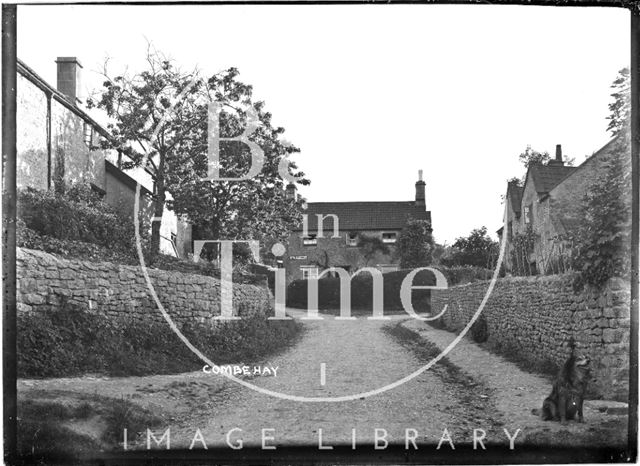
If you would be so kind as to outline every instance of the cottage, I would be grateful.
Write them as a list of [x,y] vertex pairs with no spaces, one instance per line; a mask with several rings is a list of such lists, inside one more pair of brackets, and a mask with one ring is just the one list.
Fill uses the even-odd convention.
[[[315,277],[324,270],[331,267],[340,267],[351,273],[362,267],[376,267],[385,272],[397,270],[399,261],[395,256],[395,244],[400,233],[409,219],[425,220],[431,223],[431,212],[426,210],[425,195],[425,183],[422,179],[422,170],[419,171],[419,179],[415,184],[416,193],[414,201],[386,202],[319,202],[307,204],[305,223],[290,234],[288,242],[288,251],[284,261],[288,280],[303,279]],[[388,249],[388,253],[366,251],[362,246],[362,239],[367,237],[379,238]],[[295,196],[295,187],[291,184],[287,188],[289,196]]]
[[[545,165],[536,163],[529,167],[522,188],[515,182],[509,182],[505,199],[507,212],[507,220],[505,265],[507,272],[522,274],[551,273],[563,270],[570,254],[569,235],[581,221],[579,208],[590,185],[596,180],[609,157],[618,155],[614,138],[577,167],[566,166],[563,158],[561,145],[557,145],[555,158]],[[522,241],[526,236],[527,242]],[[497,232],[503,234],[502,229]]]
[[[109,132],[93,119],[80,105],[80,85],[82,65],[76,57],[57,57],[57,89],[50,85],[22,61],[17,60],[17,112],[16,116],[17,138],[17,184],[19,188],[30,187],[42,190],[57,189],[74,182],[85,182],[108,203],[123,210],[126,214],[132,214],[137,183],[141,184],[141,207],[146,208],[150,205],[154,185],[150,174],[142,169],[136,169],[126,172],[122,170],[123,155],[117,151],[100,149],[100,140],[110,138]],[[189,227],[178,219],[173,213],[165,209],[161,231],[161,252],[183,257],[191,244]]]

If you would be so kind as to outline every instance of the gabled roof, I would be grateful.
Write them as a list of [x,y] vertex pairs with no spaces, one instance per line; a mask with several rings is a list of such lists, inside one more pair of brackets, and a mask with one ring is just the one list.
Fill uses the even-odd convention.
[[525,183],[529,181],[529,172],[533,181],[536,192],[540,195],[546,194],[563,180],[577,169],[577,167],[571,167],[558,164],[552,164],[544,165],[536,163],[529,166]]
[[[404,202],[326,202],[308,203],[306,213],[308,217],[308,229],[310,233],[317,231],[317,214],[327,215],[334,214],[339,218],[339,230],[401,230],[406,224],[409,219],[424,220],[431,221],[431,211],[425,211],[424,207],[416,206],[414,201]],[[324,221],[323,230],[331,230],[333,226],[332,218],[328,217]],[[301,226],[295,231],[302,231]]]
[[521,204],[524,188],[519,186],[516,182],[509,182],[507,192],[507,199],[510,201],[512,210],[513,210],[517,217],[519,217],[521,210]]

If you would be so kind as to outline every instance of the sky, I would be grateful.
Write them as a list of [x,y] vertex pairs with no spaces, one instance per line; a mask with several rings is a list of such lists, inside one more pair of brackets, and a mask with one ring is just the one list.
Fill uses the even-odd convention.
[[109,56],[110,70],[142,70],[148,41],[186,70],[198,67],[205,76],[233,66],[239,69],[241,81],[254,85],[254,97],[265,102],[275,124],[286,128],[284,137],[302,150],[294,159],[312,182],[299,192],[310,201],[413,201],[419,168],[424,171],[427,209],[432,212],[434,236],[437,242],[448,244],[484,225],[492,235],[501,226],[506,179],[525,174],[517,156],[528,147],[554,154],[556,143],[578,164],[609,141],[607,122],[610,86],[618,71],[630,63],[629,13],[626,9],[471,5],[360,5],[306,5],[18,6],[18,57],[54,86],[56,81],[56,56],[77,56],[84,67],[82,81],[86,95],[101,86],[104,60]]

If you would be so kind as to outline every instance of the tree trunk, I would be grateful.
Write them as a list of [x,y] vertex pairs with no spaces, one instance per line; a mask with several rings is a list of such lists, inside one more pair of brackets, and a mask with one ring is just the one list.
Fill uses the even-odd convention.
[[151,248],[150,253],[152,258],[155,258],[160,251],[160,239],[161,221],[164,211],[166,196],[163,180],[156,181],[156,194],[154,202],[154,218],[152,219]]

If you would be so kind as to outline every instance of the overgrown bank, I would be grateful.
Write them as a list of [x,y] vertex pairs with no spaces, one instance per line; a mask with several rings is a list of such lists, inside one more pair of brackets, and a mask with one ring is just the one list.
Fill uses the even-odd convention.
[[[177,373],[200,369],[204,364],[178,337],[166,323],[127,316],[117,319],[89,312],[76,305],[67,304],[43,314],[25,313],[18,315],[18,342],[17,349],[19,377],[54,377],[75,376],[89,373],[117,376]],[[215,326],[197,322],[183,325],[181,330],[191,343],[215,363],[244,362],[260,360],[292,344],[300,334],[301,324],[294,320],[275,321],[267,319],[267,314],[254,313],[240,320],[227,322]]]

